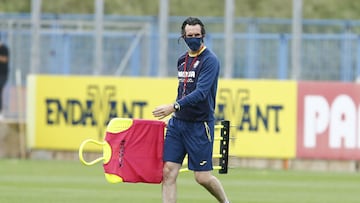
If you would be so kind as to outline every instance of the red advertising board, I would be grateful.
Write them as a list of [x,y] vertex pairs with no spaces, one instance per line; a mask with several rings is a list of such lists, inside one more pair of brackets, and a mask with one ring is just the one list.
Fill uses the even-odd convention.
[[360,85],[353,83],[329,82],[298,82],[298,118],[297,141],[297,158],[328,159],[353,160],[360,160]]

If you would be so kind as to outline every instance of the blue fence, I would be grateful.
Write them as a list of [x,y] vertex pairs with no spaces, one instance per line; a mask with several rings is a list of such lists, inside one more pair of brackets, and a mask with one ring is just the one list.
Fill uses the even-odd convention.
[[[104,16],[103,46],[103,65],[101,75],[122,76],[150,76],[157,77],[159,70],[159,56],[168,58],[167,71],[169,77],[176,75],[176,61],[179,55],[187,49],[182,40],[178,40],[180,35],[180,27],[185,17],[170,17],[168,39],[159,39],[158,32],[158,17],[140,16]],[[357,81],[360,74],[360,21],[324,20],[304,20],[302,40],[300,80],[332,80],[348,82]],[[285,80],[291,78],[291,19],[258,19],[236,18],[234,29],[234,57],[233,78],[264,79],[278,79]],[[41,74],[80,75],[93,75],[95,66],[95,43],[93,15],[59,15],[43,14],[41,23],[39,48],[40,52],[40,65],[36,70]],[[16,105],[18,98],[14,92],[15,80],[15,70],[19,70],[22,74],[22,84],[26,85],[26,76],[30,73],[31,55],[31,23],[29,14],[0,14],[0,37],[10,48],[10,77],[4,93],[6,114],[11,117],[17,117],[19,109]],[[216,17],[202,17],[208,33],[205,40],[207,46],[217,54],[222,64],[225,64],[224,48],[224,19]],[[168,40],[169,52],[163,53],[158,47],[159,40]],[[221,77],[225,74],[222,68]]]
[[[184,43],[178,40],[181,24],[185,17],[170,17],[168,41],[169,45],[169,53],[162,53],[158,46],[158,18],[152,17],[106,16],[104,21],[114,23],[148,25],[146,32],[139,40],[138,44],[133,43],[141,27],[132,30],[124,29],[105,29],[103,39],[103,75],[114,75],[132,45],[133,47],[125,67],[120,75],[135,76],[156,76],[159,70],[158,63],[159,54],[168,58],[167,71],[170,77],[176,74],[176,59],[185,49]],[[304,80],[326,80],[355,81],[360,73],[360,39],[357,33],[360,27],[360,23],[356,21],[324,20],[304,20],[302,42],[301,58],[302,64],[299,79]],[[289,79],[291,74],[291,19],[246,19],[240,18],[235,20],[235,41],[233,78],[242,78]],[[95,42],[93,29],[78,29],[75,23],[88,22],[92,23],[93,15],[54,15],[46,14],[41,18],[48,23],[41,28],[40,39],[40,53],[41,57],[39,73],[52,74],[92,74],[94,66],[94,52]],[[11,47],[11,69],[21,69],[25,76],[29,72],[31,39],[30,16],[25,14],[0,14],[1,29],[0,33],[3,41]],[[206,43],[218,56],[222,64],[224,64],[224,30],[223,18],[203,17],[208,33]],[[11,72],[12,79],[15,72]]]
[[[104,21],[121,24],[140,24],[139,28],[130,30],[126,29],[105,29],[103,37],[103,75],[113,75],[117,72],[122,61],[132,45],[134,49],[131,52],[121,75],[132,76],[156,76],[159,70],[158,65],[159,54],[169,59],[167,67],[169,76],[176,76],[176,59],[186,48],[183,42],[178,40],[181,23],[185,17],[171,17],[169,25],[170,31],[168,35],[169,53],[163,53],[158,48],[158,18],[152,17],[105,16]],[[360,73],[360,38],[358,34],[360,26],[360,22],[356,21],[326,20],[304,20],[303,28],[301,57],[302,65],[299,80],[326,80],[355,81]],[[244,78],[289,79],[291,71],[291,19],[248,19],[240,18],[235,20],[235,38],[233,78]],[[87,29],[76,27],[76,23],[86,22],[92,23],[93,15],[53,15],[47,14],[41,18],[48,23],[42,27],[40,37],[40,61],[39,73],[48,74],[93,74],[95,41],[93,28]],[[22,70],[24,77],[30,70],[31,31],[30,16],[26,14],[0,14],[0,20],[2,41],[9,45],[11,52],[11,68]],[[220,61],[224,65],[224,29],[223,18],[202,17],[208,32],[206,43],[219,57]],[[143,25],[148,25],[146,32],[140,38],[138,43],[134,45],[134,41]],[[15,78],[13,70],[10,78]]]

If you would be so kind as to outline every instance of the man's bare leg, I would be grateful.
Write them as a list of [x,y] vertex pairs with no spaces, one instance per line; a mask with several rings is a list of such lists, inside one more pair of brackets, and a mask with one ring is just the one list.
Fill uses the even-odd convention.
[[176,180],[178,176],[181,165],[176,163],[170,162],[165,162],[163,170],[162,192],[162,199],[163,203],[176,203],[177,193],[177,189]]
[[203,172],[194,172],[195,178],[196,181],[206,189],[221,203],[227,203],[228,201],[228,199],[221,183],[216,177],[211,174],[211,171],[205,171]]

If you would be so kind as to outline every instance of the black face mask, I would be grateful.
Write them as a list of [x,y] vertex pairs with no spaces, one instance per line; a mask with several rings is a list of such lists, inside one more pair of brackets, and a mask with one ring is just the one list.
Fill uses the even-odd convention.
[[200,48],[202,41],[203,38],[189,38],[185,37],[184,39],[188,47],[193,51],[198,51]]

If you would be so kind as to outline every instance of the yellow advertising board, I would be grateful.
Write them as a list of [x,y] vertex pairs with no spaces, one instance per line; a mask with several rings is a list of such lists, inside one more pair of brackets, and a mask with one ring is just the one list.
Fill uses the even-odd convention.
[[[105,128],[110,118],[116,117],[150,119],[155,119],[150,112],[158,105],[175,102],[177,87],[177,78],[137,78],[115,77],[69,76],[32,75],[28,78],[27,103],[27,139],[29,148],[64,150],[78,150],[80,143],[86,139],[102,140],[105,132]],[[228,80],[220,79],[218,87],[216,113],[217,120],[229,120],[231,126],[230,155],[246,157],[291,158],[295,156],[296,108],[296,82],[289,81],[249,80]],[[87,150],[99,150],[97,146],[89,146]]]
[[296,113],[297,109],[296,100],[296,82],[292,81],[250,80],[220,80],[218,89],[217,98],[216,116],[219,120],[223,119],[230,120],[230,155],[246,157],[283,158],[291,158],[295,157],[296,132]]
[[[28,80],[27,103],[27,118],[28,146],[31,148],[73,150],[77,150],[82,141],[89,138],[91,139],[102,140],[105,132],[106,125],[110,118],[117,117],[154,119],[151,113],[154,108],[159,105],[174,102],[176,95],[177,79],[137,78],[111,77],[69,76],[29,75]],[[97,146],[89,147],[89,149],[94,148],[95,151]]]

